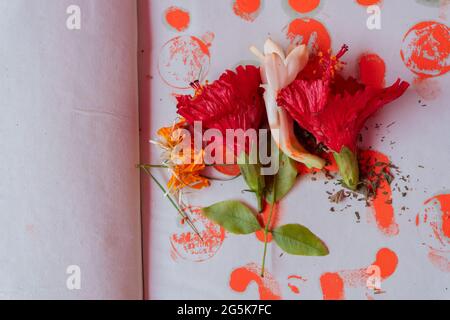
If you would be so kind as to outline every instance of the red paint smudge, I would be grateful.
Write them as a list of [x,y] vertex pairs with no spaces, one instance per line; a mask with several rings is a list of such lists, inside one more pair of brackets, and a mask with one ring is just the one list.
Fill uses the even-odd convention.
[[170,86],[179,89],[190,89],[190,83],[196,80],[202,81],[206,78],[210,65],[210,55],[209,48],[213,38],[213,34],[208,34],[201,39],[191,36],[181,36],[173,38],[164,45],[160,53],[158,68],[159,73],[163,80]]
[[450,30],[446,25],[433,21],[425,21],[419,23],[412,27],[404,37],[401,53],[402,59],[407,67],[421,78],[435,77],[447,73],[450,69],[449,59],[450,51]]
[[251,282],[255,282],[258,287],[259,296],[260,300],[281,300],[281,292],[278,284],[271,274],[266,271],[263,279],[260,275],[262,269],[255,264],[251,263],[246,266],[236,269],[231,273],[230,280],[230,286],[234,291],[239,292],[245,292]]
[[167,22],[171,27],[180,32],[185,30],[189,27],[190,21],[190,16],[189,12],[181,8],[175,7],[171,7],[166,10],[165,14],[165,18]]
[[173,251],[177,256],[189,261],[202,262],[212,258],[220,248],[225,238],[225,230],[219,226],[205,218],[201,213],[200,209],[191,209],[191,219],[198,229],[201,236],[201,238],[191,230],[185,232],[173,234],[170,239]]
[[[373,205],[375,219],[379,230],[388,236],[394,236],[399,234],[399,227],[395,220],[394,209],[392,203],[392,192],[391,187],[388,182],[383,179],[378,188],[375,197],[372,201],[372,207]],[[376,174],[380,174],[382,170],[386,170],[386,168],[374,165],[378,162],[389,164],[391,162],[387,156],[379,152],[371,150],[367,150],[365,151],[361,151],[359,155],[361,174],[366,176],[369,170],[374,170]]]
[[287,29],[287,38],[293,43],[299,42],[308,45],[312,49],[319,51],[327,52],[331,47],[331,39],[329,34],[327,30],[324,25],[320,22],[314,19],[306,18],[300,18],[292,21],[289,25]]
[[[352,270],[345,270],[332,273],[326,273],[322,275],[320,280],[324,299],[327,300],[341,300],[345,299],[345,286],[357,288],[358,287],[366,287],[369,276],[367,272],[368,267],[364,268]],[[394,274],[398,265],[398,258],[394,251],[387,248],[382,248],[377,252],[375,261],[370,265],[379,267],[381,280],[385,280]]]
[[247,21],[251,22],[255,20],[258,14],[261,7],[261,0],[235,0],[233,7],[234,13],[241,18]]
[[368,86],[376,87],[377,88],[381,88],[385,87],[386,64],[381,57],[376,54],[371,53],[367,53],[362,55],[359,59],[359,66],[360,78],[363,83]]
[[298,286],[292,283],[293,280],[298,281],[306,282],[307,280],[300,276],[294,275],[292,275],[288,277],[289,282],[288,285],[289,289],[295,294],[300,294],[300,290]]
[[[276,228],[275,227],[279,219],[279,214],[280,204],[278,203],[274,205],[271,223],[270,225],[270,229]],[[264,210],[262,214],[262,218],[261,225],[265,227],[269,218],[270,213],[272,205],[268,203],[265,203]],[[255,234],[258,240],[262,242],[265,242],[265,237],[264,230],[260,230],[255,233]],[[273,238],[271,234],[268,234],[268,238],[267,240],[269,243],[272,242]],[[258,216],[261,217],[261,215]]]
[[344,289],[344,282],[340,275],[336,273],[326,273],[321,276],[320,281],[321,286],[324,300],[345,300]]
[[288,2],[291,8],[297,12],[300,13],[307,13],[316,9],[320,4],[320,0],[289,0]]

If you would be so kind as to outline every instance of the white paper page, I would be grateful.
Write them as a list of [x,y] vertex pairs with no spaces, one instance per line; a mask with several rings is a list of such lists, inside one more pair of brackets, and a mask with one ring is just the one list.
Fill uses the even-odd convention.
[[[2,44],[0,51],[0,213],[0,298],[113,299],[140,299],[142,295],[139,174],[135,167],[139,160],[137,74],[137,13],[136,2],[132,0],[0,0],[0,40]],[[74,4],[81,8],[81,30],[69,30],[66,26],[67,8]],[[75,290],[69,290],[67,283],[70,275],[66,273],[68,266],[79,266],[81,273],[81,289],[77,291],[74,277]],[[79,275],[76,267],[73,276]]]
[[[393,228],[398,227],[398,232],[380,229],[373,207],[366,208],[363,202],[349,200],[338,206],[330,203],[327,192],[335,192],[340,189],[322,175],[315,177],[304,175],[281,204],[279,224],[298,223],[305,225],[322,238],[329,247],[330,255],[324,258],[288,256],[271,242],[266,266],[269,276],[262,280],[254,270],[261,266],[263,243],[253,235],[246,236],[222,235],[218,227],[212,227],[202,219],[198,219],[197,226],[206,232],[202,235],[209,241],[202,243],[187,227],[179,224],[176,212],[156,187],[152,188],[148,225],[150,238],[146,252],[149,256],[148,277],[149,297],[165,299],[243,299],[275,298],[290,299],[327,299],[330,277],[342,280],[342,297],[348,299],[402,299],[409,298],[442,299],[450,297],[449,238],[437,241],[428,222],[422,223],[427,214],[445,212],[444,197],[449,198],[450,183],[449,106],[449,73],[412,85],[405,95],[379,112],[368,123],[369,131],[363,130],[364,142],[359,144],[362,149],[372,148],[386,155],[403,172],[395,177],[400,189],[392,191]],[[364,6],[353,0],[321,0],[318,8],[305,14],[297,13],[290,5],[307,1],[206,1],[198,0],[172,1],[152,1],[148,13],[151,24],[151,66],[147,71],[151,76],[151,135],[154,139],[158,128],[172,124],[176,116],[175,94],[193,94],[188,83],[201,73],[201,80],[215,81],[223,71],[244,63],[258,64],[257,60],[248,50],[252,44],[261,49],[268,35],[285,46],[290,42],[286,36],[289,24],[296,18],[312,18],[322,23],[327,31],[318,28],[313,40],[319,33],[319,41],[328,42],[325,33],[329,34],[333,51],[337,52],[344,43],[350,45],[350,51],[342,60],[349,62],[346,72],[358,76],[357,58],[366,52],[376,52],[386,63],[386,84],[390,85],[399,77],[413,84],[417,76],[402,61],[400,51],[407,46],[406,33],[416,24],[423,21],[433,21],[448,26],[449,7],[438,1],[413,1],[383,0],[381,6],[381,30],[370,30],[365,26],[369,17]],[[241,178],[231,182],[214,182],[210,188],[192,192],[188,198],[193,207],[207,206],[223,200],[243,200],[254,207],[255,199],[251,194],[240,192],[247,188]],[[375,294],[366,287],[366,270],[380,256],[384,270],[381,294]],[[190,23],[186,26],[179,20],[171,28],[166,20],[168,12],[174,12],[173,6],[190,15]],[[448,32],[442,31],[443,57],[440,64],[448,66]],[[254,10],[259,3],[260,8],[247,16],[238,10]],[[152,161],[157,163],[159,150],[152,150]],[[158,178],[167,179],[167,172],[160,172]],[[409,176],[409,182],[402,182],[402,177]]]

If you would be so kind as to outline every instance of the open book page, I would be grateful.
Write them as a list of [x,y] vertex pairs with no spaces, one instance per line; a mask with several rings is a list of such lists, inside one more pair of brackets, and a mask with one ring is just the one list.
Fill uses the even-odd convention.
[[[387,186],[370,205],[351,196],[338,203],[330,201],[329,197],[342,189],[336,179],[329,181],[321,172],[315,175],[303,173],[294,188],[280,204],[276,224],[300,223],[314,231],[326,244],[331,254],[325,257],[303,257],[284,254],[273,242],[269,244],[265,279],[259,276],[263,251],[262,235],[234,236],[194,212],[193,218],[203,237],[203,242],[177,217],[177,213],[157,187],[153,186],[144,194],[147,238],[145,252],[148,262],[145,269],[148,297],[158,299],[359,299],[448,298],[449,268],[449,236],[448,229],[450,144],[448,124],[450,120],[448,61],[448,28],[446,24],[446,9],[431,1],[386,1],[368,14],[362,1],[321,1],[317,8],[303,8],[300,1],[147,1],[147,13],[151,28],[149,58],[151,62],[145,71],[150,89],[150,132],[145,133],[147,139],[155,139],[158,128],[172,125],[176,117],[176,94],[194,94],[188,83],[195,80],[214,82],[226,69],[233,69],[239,64],[258,64],[258,60],[248,50],[253,45],[261,49],[268,36],[287,47],[290,41],[298,40],[336,52],[346,43],[351,49],[342,60],[350,62],[345,67],[347,74],[366,77],[363,81],[373,81],[389,86],[399,77],[413,84],[405,95],[379,112],[367,124],[358,143],[364,154],[395,165],[392,169],[395,179],[391,186]],[[255,208],[254,195],[242,191],[248,188],[241,178],[226,182],[213,181],[210,188],[186,193],[187,201],[193,210],[225,200],[241,200]],[[381,28],[368,28],[377,22],[367,20],[378,12],[381,16]],[[154,170],[159,180],[165,183],[169,178],[167,170]],[[151,147],[152,163],[158,163],[160,149]],[[371,279],[379,279],[381,288],[370,287]],[[433,53],[437,47],[443,54],[428,56],[422,52]],[[299,11],[306,12],[310,19],[303,19]]]
[[113,299],[141,299],[142,292],[139,174],[135,167],[139,160],[137,66],[137,10],[135,0],[79,0],[75,1],[47,0],[0,1],[0,37],[2,44],[0,51],[0,177],[0,298]]

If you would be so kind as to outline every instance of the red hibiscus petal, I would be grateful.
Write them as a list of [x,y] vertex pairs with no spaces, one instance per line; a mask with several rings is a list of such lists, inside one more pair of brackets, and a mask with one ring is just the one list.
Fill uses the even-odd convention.
[[311,81],[297,80],[287,88],[281,91],[278,98],[278,104],[286,109],[299,124],[314,135],[318,142],[322,143],[332,150],[338,152],[345,146],[356,152],[357,136],[369,117],[385,105],[400,97],[410,85],[399,80],[391,87],[384,89],[378,89],[361,85],[353,78],[345,79],[338,77],[332,86],[328,81],[317,80]]
[[213,128],[218,129],[225,134],[225,129],[241,129],[246,130],[252,128],[256,129],[260,127],[264,113],[264,107],[262,95],[261,80],[259,69],[253,66],[247,66],[245,67],[239,66],[235,72],[231,71],[226,71],[219,79],[210,85],[206,85],[196,97],[188,96],[182,96],[178,97],[178,114],[182,115],[191,125],[196,121],[201,121],[205,129]]
[[402,96],[410,86],[407,82],[398,79],[393,85],[389,87],[377,92],[368,103],[366,107],[362,110],[358,120],[359,120],[358,126],[359,130],[363,128],[365,122],[375,113],[384,106],[394,101]]

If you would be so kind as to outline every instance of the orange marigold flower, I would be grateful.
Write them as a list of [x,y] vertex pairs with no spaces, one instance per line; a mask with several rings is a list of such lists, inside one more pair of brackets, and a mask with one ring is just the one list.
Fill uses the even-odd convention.
[[171,192],[175,193],[185,188],[201,189],[210,186],[209,180],[201,175],[206,166],[203,160],[204,150],[195,150],[193,140],[190,134],[188,122],[182,119],[170,127],[164,127],[158,130],[159,141],[153,143],[162,148],[163,152],[161,156],[163,164],[169,169],[171,176],[167,186]]
[[201,173],[205,168],[204,164],[200,165],[196,164],[191,164],[187,165],[178,165],[172,168],[172,176],[168,183],[168,189],[174,191],[178,191],[186,187],[195,189],[199,190],[209,186],[210,184],[209,180],[201,175]]

